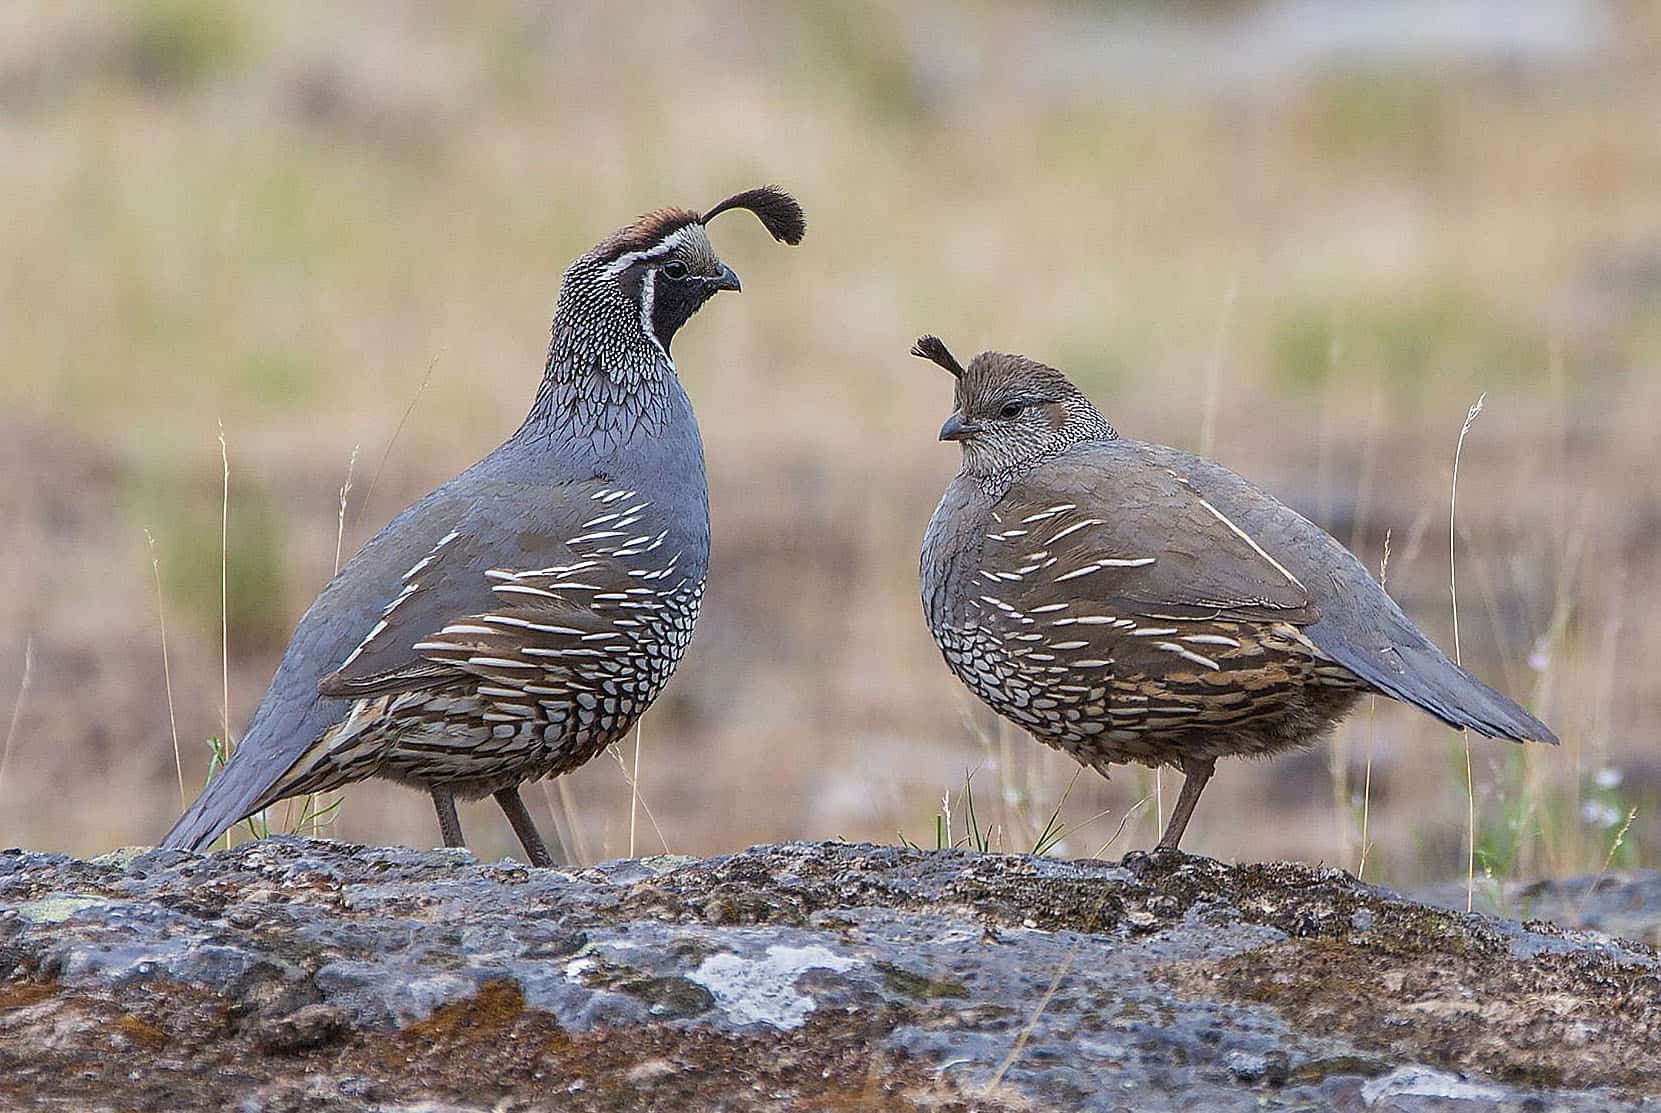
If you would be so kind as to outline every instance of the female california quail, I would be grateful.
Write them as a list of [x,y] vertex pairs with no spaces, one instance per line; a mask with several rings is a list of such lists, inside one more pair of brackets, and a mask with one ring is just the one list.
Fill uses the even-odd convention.
[[1544,724],[1449,660],[1417,629],[1352,554],[1327,533],[1220,464],[1172,448],[1124,439],[1061,372],[1020,356],[986,351],[963,368],[936,337],[923,336],[911,350],[955,375],[955,408],[939,436],[961,444],[963,464],[929,523],[921,553],[922,597],[928,624],[951,670],[984,702],[1041,740],[1106,775],[1112,764],[1172,765],[1185,771],[1184,785],[1158,847],[1176,848],[1217,757],[1270,754],[1316,742],[1369,690],[1412,704],[1455,726],[1498,738],[1557,742]]
[[534,864],[553,864],[517,792],[520,783],[576,769],[626,732],[670,679],[690,639],[705,583],[709,544],[707,487],[698,425],[668,350],[678,329],[717,291],[740,289],[738,277],[714,254],[704,225],[727,209],[749,209],[782,242],[798,244],[806,229],[800,206],[780,189],[766,187],[737,194],[704,213],[662,208],[612,234],[570,266],[562,282],[543,379],[525,423],[495,451],[397,516],[338,573],[304,615],[234,757],[166,836],[163,845],[200,849],[236,822],[282,799],[379,776],[430,791],[446,846],[463,845],[454,800],[495,794]]

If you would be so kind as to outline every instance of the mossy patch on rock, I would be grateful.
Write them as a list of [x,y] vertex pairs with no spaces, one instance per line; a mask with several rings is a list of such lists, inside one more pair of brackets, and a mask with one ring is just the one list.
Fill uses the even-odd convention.
[[1316,939],[1277,945],[1219,961],[1171,965],[1160,972],[1172,986],[1186,992],[1270,1005],[1295,1025],[1346,1035],[1360,1046],[1448,1068],[1478,1072],[1509,1083],[1543,1087],[1611,1087],[1661,1093],[1661,981],[1653,968],[1568,954],[1543,954],[1524,960],[1482,947],[1463,952],[1433,946],[1414,951],[1397,939],[1375,949],[1368,941]]

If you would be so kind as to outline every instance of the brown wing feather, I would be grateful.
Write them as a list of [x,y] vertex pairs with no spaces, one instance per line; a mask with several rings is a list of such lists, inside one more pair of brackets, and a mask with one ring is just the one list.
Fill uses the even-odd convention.
[[1181,476],[1161,467],[1105,469],[1068,467],[1064,458],[1036,469],[997,503],[980,573],[989,585],[1030,580],[1045,594],[1099,603],[1116,617],[1202,619],[1232,622],[1286,622],[1300,626],[1318,621],[1319,611],[1302,583]]

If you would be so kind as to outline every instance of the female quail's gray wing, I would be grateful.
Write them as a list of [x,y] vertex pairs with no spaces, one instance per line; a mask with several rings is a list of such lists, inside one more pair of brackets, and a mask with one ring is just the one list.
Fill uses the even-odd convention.
[[[1197,665],[1221,683],[1223,673],[1260,658],[1261,649],[1240,631],[1283,624],[1308,643],[1316,676],[1330,685],[1360,682],[1454,724],[1500,739],[1556,741],[1540,721],[1447,659],[1408,619],[1350,552],[1324,531],[1242,478],[1212,461],[1161,446],[1117,439],[1084,443],[1032,469],[990,508],[973,591],[961,593],[957,604],[1008,620],[1007,605],[1017,608],[1065,662],[1112,660],[1119,674],[1145,675]],[[1055,609],[1031,616],[1032,605]]]
[[[1109,462],[1080,447],[1033,468],[995,496],[982,495],[972,481],[958,480],[935,518],[925,550],[925,597],[931,625],[953,670],[997,710],[1099,769],[1126,759],[1159,762],[1168,734],[1208,725],[1223,728],[1272,713],[1293,682],[1296,628],[1316,621],[1321,613],[1302,583],[1247,535],[1227,524],[1184,478],[1163,467],[1147,467],[1117,441],[1100,445],[1116,454]],[[929,572],[944,554],[944,574]]]
[[1556,735],[1537,718],[1451,660],[1419,630],[1349,549],[1319,527],[1237,474],[1212,461],[1173,449],[1143,444],[1142,449],[1156,466],[1162,465],[1183,476],[1205,498],[1271,552],[1309,588],[1321,619],[1304,627],[1304,633],[1327,655],[1384,694],[1422,709],[1457,728],[1467,728],[1491,738],[1557,743]]

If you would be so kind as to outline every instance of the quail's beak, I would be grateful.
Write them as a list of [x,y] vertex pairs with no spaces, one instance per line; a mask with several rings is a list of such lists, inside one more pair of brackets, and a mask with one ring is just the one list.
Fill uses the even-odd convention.
[[963,441],[981,431],[981,427],[976,424],[964,421],[959,413],[955,412],[944,422],[939,434],[940,441]]
[[739,277],[727,264],[721,264],[718,274],[708,280],[712,291],[725,291],[740,292],[742,288]]

